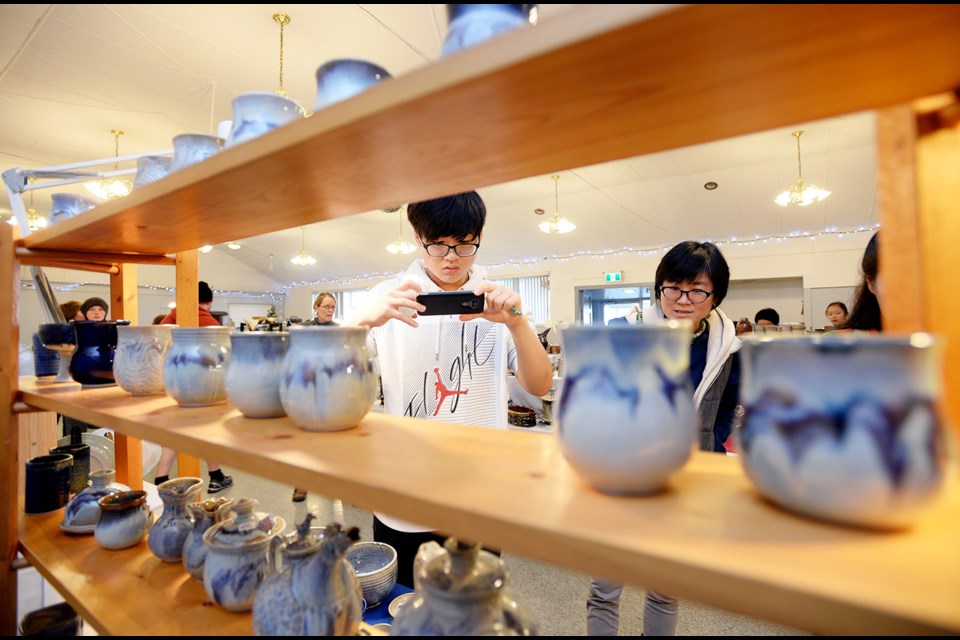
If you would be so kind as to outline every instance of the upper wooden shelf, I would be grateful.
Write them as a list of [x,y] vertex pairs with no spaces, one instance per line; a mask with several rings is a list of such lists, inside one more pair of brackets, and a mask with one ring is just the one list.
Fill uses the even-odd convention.
[[692,5],[659,12],[647,5],[601,5],[579,8],[533,28],[518,30],[483,45],[387,81],[362,94],[200,163],[77,217],[31,234],[23,243],[26,248],[164,254],[257,235],[324,220],[576,167],[685,146],[857,111],[899,104],[960,87],[960,5]]
[[608,496],[588,488],[564,461],[553,437],[403,418],[370,412],[357,428],[335,433],[310,433],[295,427],[289,419],[249,420],[228,404],[202,408],[179,408],[170,396],[133,397],[117,387],[77,390],[58,385],[37,386],[28,376],[20,379],[21,397],[28,404],[106,427],[367,508],[384,511],[541,560],[825,634],[913,634],[960,633],[960,484],[953,469],[941,504],[919,526],[905,533],[879,533],[817,522],[781,510],[762,500],[744,475],[736,458],[698,452],[662,494],[638,498]]

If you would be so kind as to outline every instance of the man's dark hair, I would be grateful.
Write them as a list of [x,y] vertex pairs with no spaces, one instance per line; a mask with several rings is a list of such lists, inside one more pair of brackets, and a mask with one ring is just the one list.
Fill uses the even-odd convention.
[[727,294],[730,275],[728,264],[719,249],[714,244],[707,242],[684,241],[676,245],[666,253],[657,268],[655,279],[655,297],[659,303],[660,297],[660,290],[665,281],[678,282],[693,280],[702,273],[706,273],[711,279],[713,288],[712,307],[719,306]]
[[768,320],[774,325],[779,325],[780,319],[779,313],[774,308],[763,308],[756,312],[754,320],[754,324],[759,324],[759,320]]
[[212,302],[213,298],[213,291],[206,282],[200,281],[198,284],[199,292],[199,296],[198,301],[201,303],[207,303]]
[[482,199],[476,191],[469,192],[408,204],[407,217],[414,231],[420,239],[428,243],[446,237],[462,240],[468,237],[479,237],[485,224],[486,208]]

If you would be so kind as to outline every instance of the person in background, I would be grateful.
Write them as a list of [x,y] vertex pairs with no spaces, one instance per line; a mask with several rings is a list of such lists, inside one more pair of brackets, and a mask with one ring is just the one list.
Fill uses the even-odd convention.
[[[316,314],[316,318],[304,322],[303,325],[314,326],[340,326],[333,320],[336,310],[336,298],[331,292],[321,292],[317,296],[314,302],[313,308]],[[301,502],[305,500],[307,496],[307,491],[299,488],[294,488],[292,499],[293,502]]]
[[76,300],[71,300],[60,304],[60,308],[66,322],[69,322],[73,320],[84,320],[85,318],[83,312],[81,311],[82,303]]
[[166,313],[162,313],[157,315],[153,318],[151,325],[156,325],[163,324],[163,322],[167,315]]
[[[373,287],[369,303],[345,320],[345,325],[369,327],[366,342],[372,356],[378,357],[386,413],[507,430],[508,370],[512,370],[523,389],[536,396],[548,394],[553,382],[551,364],[530,319],[524,316],[521,297],[517,292],[487,279],[486,270],[474,263],[481,244],[486,215],[486,206],[478,193],[474,191],[409,204],[406,211],[421,254],[402,275]],[[398,583],[412,588],[413,562],[421,543],[445,539],[429,526],[408,522],[384,513],[374,513],[374,540],[391,544],[398,552]],[[425,307],[416,300],[420,292],[463,291],[486,295],[482,313],[453,316],[417,316]],[[469,363],[464,361],[464,353],[472,354]]]
[[842,326],[843,330],[855,330],[877,332],[882,331],[882,313],[878,296],[882,288],[882,282],[879,272],[878,239],[879,230],[871,238],[866,247],[860,265],[861,276],[860,281],[855,291],[853,307],[846,322]]
[[101,321],[106,319],[109,307],[106,301],[98,297],[91,297],[84,301],[80,308],[80,310],[83,315],[83,319],[88,320]]
[[848,317],[848,309],[844,302],[838,301],[834,301],[829,304],[826,309],[825,314],[827,318],[831,323],[831,329],[839,329],[844,325]]
[[755,319],[754,321],[757,326],[778,326],[780,323],[780,317],[778,312],[772,308],[762,308],[755,315]]
[[[655,275],[655,304],[644,316],[645,323],[667,320],[685,320],[691,322],[693,331],[690,349],[690,375],[700,427],[699,448],[704,451],[725,452],[724,444],[731,432],[739,398],[740,370],[739,350],[741,346],[734,324],[719,308],[727,293],[730,276],[728,265],[720,250],[714,244],[687,241],[674,246],[661,260]],[[587,602],[587,635],[617,635],[619,627],[619,606],[622,584],[599,578],[591,578],[590,591]],[[644,635],[675,635],[679,603],[675,598],[647,590],[643,617]]]
[[[210,312],[213,300],[213,291],[205,281],[199,281],[198,286],[198,326],[222,326]],[[218,462],[206,461],[210,480],[207,489],[207,493],[215,493],[232,486],[233,480],[231,476],[225,476]],[[161,459],[157,467],[157,474],[154,480],[154,484],[158,485],[168,480],[173,463],[177,455],[177,450],[163,446],[161,454]],[[177,324],[176,307],[163,318],[159,324]]]

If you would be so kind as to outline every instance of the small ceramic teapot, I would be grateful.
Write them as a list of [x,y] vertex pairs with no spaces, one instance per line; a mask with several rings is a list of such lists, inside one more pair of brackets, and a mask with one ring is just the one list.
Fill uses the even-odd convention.
[[532,618],[505,590],[506,572],[500,559],[493,554],[480,549],[479,545],[450,537],[446,540],[443,549],[435,541],[421,545],[414,566],[415,595],[398,613],[391,628],[391,635],[537,635],[537,626]]
[[180,562],[185,540],[194,527],[186,506],[196,502],[204,480],[194,477],[180,477],[161,483],[157,488],[164,507],[162,515],[149,531],[148,546],[154,555],[167,562]]
[[233,502],[232,498],[221,497],[208,499],[199,504],[187,504],[186,508],[192,517],[193,527],[184,541],[182,551],[182,560],[185,568],[190,575],[199,582],[203,583],[203,570],[207,553],[207,549],[203,542],[203,534],[213,525],[226,520],[229,516]]
[[99,498],[121,492],[130,490],[129,486],[116,482],[116,471],[112,469],[104,469],[90,473],[91,486],[86,487],[74,496],[67,505],[61,526],[61,530],[75,534],[92,534],[101,515],[101,510],[98,502]]
[[229,611],[248,611],[252,608],[255,593],[262,582],[276,570],[275,554],[282,541],[280,536],[286,524],[282,517],[254,511],[258,501],[250,498],[241,498],[234,507],[236,517],[211,526],[203,535],[203,541],[207,549],[207,555],[203,571],[203,583],[208,596],[216,603]]
[[284,557],[297,557],[295,563],[280,573],[271,576],[258,588],[253,605],[253,626],[255,635],[357,635],[363,610],[360,584],[355,572],[345,558],[346,552],[359,537],[358,531],[355,527],[345,531],[337,522],[325,527],[323,538],[319,541],[309,534],[310,515],[298,528],[298,537],[286,549],[295,548]]

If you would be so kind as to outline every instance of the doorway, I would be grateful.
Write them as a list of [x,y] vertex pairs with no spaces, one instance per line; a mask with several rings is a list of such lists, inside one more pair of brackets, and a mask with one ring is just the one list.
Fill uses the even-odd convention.
[[624,318],[631,324],[636,320],[628,317],[636,305],[646,311],[652,304],[652,287],[648,286],[629,285],[625,286],[617,286],[582,288],[576,288],[577,310],[577,323],[585,325],[606,325],[616,318]]

